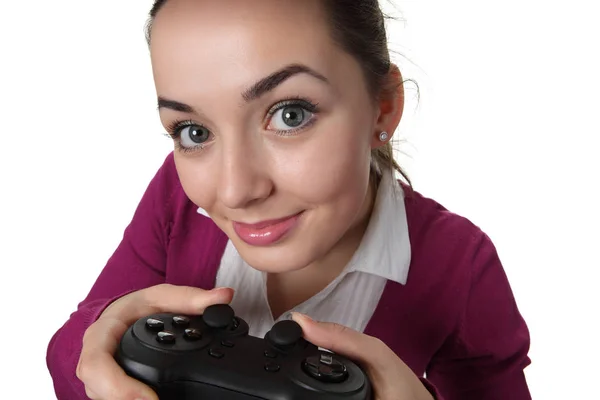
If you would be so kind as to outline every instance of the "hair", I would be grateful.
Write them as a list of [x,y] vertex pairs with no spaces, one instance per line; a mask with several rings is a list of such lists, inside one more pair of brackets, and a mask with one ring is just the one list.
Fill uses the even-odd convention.
[[[357,59],[362,68],[370,94],[376,99],[394,92],[401,83],[395,82],[390,82],[389,75],[392,66],[388,44],[385,22],[386,18],[380,7],[379,0],[322,0],[327,15],[332,29],[332,36],[335,42],[351,55]],[[412,188],[412,183],[407,174],[396,161],[394,157],[394,152],[391,142],[387,142],[384,146],[378,147],[372,151],[372,169],[378,174],[386,170],[398,172]],[[150,44],[152,24],[157,14],[165,4],[167,0],[154,0],[154,4],[149,14],[150,19],[146,25],[146,41]]]

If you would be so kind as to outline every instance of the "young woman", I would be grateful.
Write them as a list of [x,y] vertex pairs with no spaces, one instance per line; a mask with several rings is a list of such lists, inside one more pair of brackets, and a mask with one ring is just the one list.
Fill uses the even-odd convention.
[[454,400],[531,399],[523,372],[528,363],[529,335],[492,242],[478,227],[413,190],[393,156],[390,140],[401,119],[404,103],[402,75],[390,61],[383,18],[377,0],[252,0],[158,0],[152,9],[148,35],[161,120],[176,145],[150,184],[120,244],[86,298],[49,344],[47,359],[58,399],[157,399],[149,388],[125,375],[112,358],[117,344],[127,327],[139,318],[157,311],[199,314],[210,304],[230,303],[238,315],[249,323],[252,335],[263,336],[278,319],[292,318],[299,322],[308,341],[361,362],[365,366],[379,400]]

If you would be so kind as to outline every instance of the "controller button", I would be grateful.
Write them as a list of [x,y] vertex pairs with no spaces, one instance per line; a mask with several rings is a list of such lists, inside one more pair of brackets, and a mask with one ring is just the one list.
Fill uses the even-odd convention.
[[184,338],[191,341],[201,340],[202,338],[202,332],[197,329],[189,328],[184,331]]
[[226,340],[222,340],[221,343],[224,347],[233,348],[235,345],[232,341]]
[[174,334],[170,332],[166,331],[162,331],[157,334],[157,341],[164,344],[174,344],[176,339]]
[[274,325],[269,333],[269,338],[271,342],[277,346],[285,347],[293,345],[297,343],[302,337],[302,330],[299,324],[292,320],[284,320],[279,322]]
[[319,356],[315,356],[305,359],[302,365],[303,370],[310,376],[322,382],[337,383],[343,382],[348,377],[348,373],[345,365],[335,359],[333,355],[329,354],[322,354]]
[[234,311],[229,305],[225,304],[218,304],[216,305],[212,305],[206,308],[203,315],[203,320],[209,327],[217,329],[222,329],[228,327],[234,320]]
[[265,365],[265,370],[268,372],[278,372],[280,369],[280,365],[274,362],[267,362]]
[[154,331],[160,331],[164,329],[164,322],[160,320],[152,318],[148,318],[146,322],[146,327],[151,330]]
[[276,358],[278,355],[278,353],[274,351],[270,350],[266,350],[265,349],[264,354],[267,358]]
[[223,358],[225,354],[219,349],[215,348],[211,348],[210,350],[209,348],[209,355],[213,357],[218,359]]
[[174,316],[173,319],[173,324],[176,326],[182,326],[180,327],[188,326],[190,322],[190,320],[188,317],[184,316]]

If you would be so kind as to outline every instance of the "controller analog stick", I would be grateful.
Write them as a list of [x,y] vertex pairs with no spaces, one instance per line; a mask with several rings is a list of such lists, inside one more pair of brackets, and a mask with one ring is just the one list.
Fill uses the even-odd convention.
[[219,304],[215,305],[212,305],[206,308],[204,312],[202,317],[205,323],[210,327],[216,329],[223,329],[229,326],[234,320],[235,313],[233,309],[227,304]]
[[293,345],[297,343],[302,337],[302,330],[299,324],[292,320],[285,320],[279,322],[274,325],[269,333],[269,339],[275,346],[280,347],[285,347]]

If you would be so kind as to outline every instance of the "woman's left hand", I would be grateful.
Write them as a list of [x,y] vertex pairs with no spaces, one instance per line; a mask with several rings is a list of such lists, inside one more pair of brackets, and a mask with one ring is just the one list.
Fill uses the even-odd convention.
[[315,345],[339,354],[359,363],[368,375],[374,389],[374,400],[434,400],[432,396],[413,372],[403,361],[399,359],[393,351],[379,339],[363,334],[346,327],[336,324],[315,321],[303,314],[293,313],[293,318],[302,328],[305,339]]

